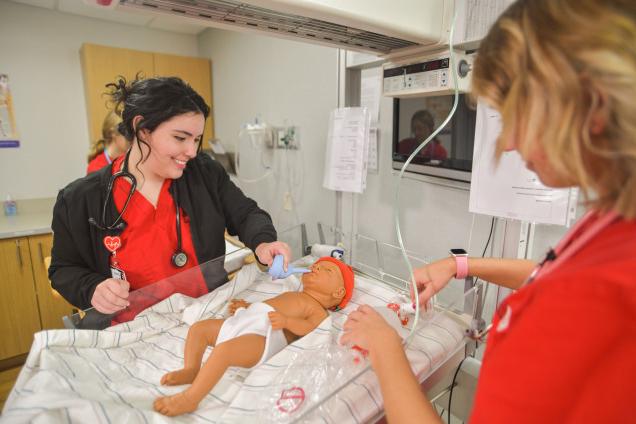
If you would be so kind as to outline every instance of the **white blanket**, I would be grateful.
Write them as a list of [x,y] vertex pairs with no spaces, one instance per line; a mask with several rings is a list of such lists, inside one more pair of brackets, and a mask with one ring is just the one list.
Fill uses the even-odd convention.
[[[300,282],[294,277],[272,282],[270,277],[252,265],[244,267],[230,283],[198,299],[175,295],[141,313],[135,320],[102,331],[82,330],[50,330],[37,333],[27,360],[5,405],[0,421],[7,422],[157,423],[174,421],[153,411],[152,404],[156,397],[175,394],[187,386],[163,387],[159,383],[162,374],[182,367],[184,342],[190,324],[200,319],[226,316],[227,299],[237,297],[253,302],[264,300],[287,290],[298,290]],[[356,275],[356,286],[352,300],[343,311],[332,313],[316,330],[290,345],[263,364],[251,370],[232,367],[193,413],[177,417],[178,422],[230,423],[235,422],[290,422],[312,409],[302,420],[341,423],[367,421],[383,408],[377,381],[364,360],[336,343],[337,336],[348,313],[361,304],[384,305],[396,296],[386,285]],[[430,374],[463,344],[464,325],[447,315],[438,313],[431,323],[418,332],[407,353],[415,372],[421,377]],[[325,402],[329,394],[342,386],[342,390]],[[352,377],[361,374],[354,382],[345,385]]]

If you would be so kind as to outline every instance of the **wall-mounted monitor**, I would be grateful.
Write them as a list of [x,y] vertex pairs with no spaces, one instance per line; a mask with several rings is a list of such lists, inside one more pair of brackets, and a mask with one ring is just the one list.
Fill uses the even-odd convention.
[[[475,132],[476,112],[470,107],[466,95],[460,94],[457,109],[452,119],[444,129],[420,151],[408,167],[406,171],[427,175],[461,181],[470,182],[472,168],[473,150]],[[443,121],[447,116],[452,107],[454,99],[454,95],[414,98],[394,98],[393,133],[393,141],[392,156],[394,169],[401,169],[404,163],[411,154]]]

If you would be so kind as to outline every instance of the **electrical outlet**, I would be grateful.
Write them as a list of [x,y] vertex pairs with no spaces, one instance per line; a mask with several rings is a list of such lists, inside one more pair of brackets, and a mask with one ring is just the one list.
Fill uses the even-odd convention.
[[291,193],[287,192],[284,193],[283,204],[283,208],[288,211],[291,211],[293,207],[293,205]]

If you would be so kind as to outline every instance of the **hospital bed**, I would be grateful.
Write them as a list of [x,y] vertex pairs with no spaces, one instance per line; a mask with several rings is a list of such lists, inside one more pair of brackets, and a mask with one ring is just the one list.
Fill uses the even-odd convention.
[[[41,331],[36,334],[28,358],[6,403],[0,420],[8,422],[169,422],[168,418],[152,411],[154,398],[181,392],[185,386],[160,386],[159,381],[163,374],[182,367],[184,342],[189,326],[200,319],[227,317],[227,300],[240,297],[250,302],[264,300],[287,290],[299,290],[300,282],[296,276],[274,281],[248,258],[252,252],[243,248],[183,273],[205,275],[222,274],[213,278],[229,278],[229,282],[195,300],[177,293],[146,308],[131,320],[113,325],[103,331],[75,329]],[[230,423],[259,422],[376,422],[382,418],[382,401],[378,383],[365,358],[358,351],[338,345],[338,337],[348,313],[364,303],[382,307],[403,297],[406,279],[397,272],[389,272],[397,264],[398,251],[393,247],[359,235],[350,237],[330,231],[344,240],[348,258],[354,266],[356,287],[351,301],[344,310],[332,313],[316,330],[293,343],[261,365],[251,370],[231,367],[195,412],[177,418],[178,422]],[[469,290],[448,302],[443,299],[422,318],[406,350],[413,369],[428,395],[433,396],[449,384],[448,379],[472,345],[465,336],[474,317],[463,310],[476,290]],[[289,237],[292,247],[305,253],[308,247],[301,234],[300,248],[295,237]],[[303,266],[316,259],[306,254],[296,264]],[[421,265],[421,260],[411,255],[414,266]],[[148,297],[153,298],[158,293],[151,290]],[[239,261],[241,269],[234,269]]]

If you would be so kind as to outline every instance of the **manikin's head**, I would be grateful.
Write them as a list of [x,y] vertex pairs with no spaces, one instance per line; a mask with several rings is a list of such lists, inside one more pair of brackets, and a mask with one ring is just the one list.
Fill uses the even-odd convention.
[[322,303],[325,308],[339,310],[345,307],[352,295],[354,284],[354,274],[351,268],[343,262],[331,257],[322,257],[315,262],[310,268],[311,272],[302,275],[303,291],[314,294],[317,300]]

